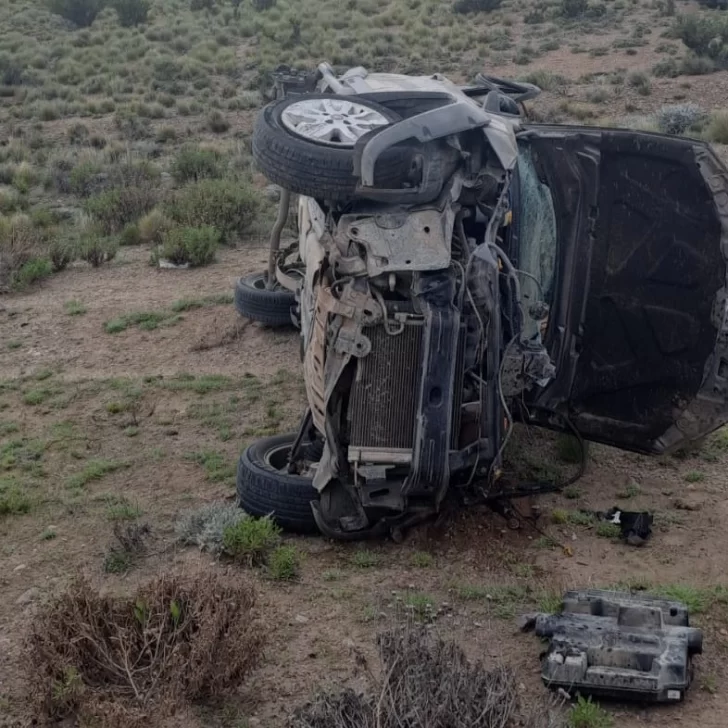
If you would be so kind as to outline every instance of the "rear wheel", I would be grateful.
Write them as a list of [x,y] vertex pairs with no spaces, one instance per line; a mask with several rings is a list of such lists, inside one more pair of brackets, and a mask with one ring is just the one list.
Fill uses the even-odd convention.
[[318,532],[311,507],[311,502],[319,499],[319,492],[313,487],[312,478],[287,472],[288,456],[296,435],[292,433],[262,439],[255,442],[244,451],[239,460],[237,478],[237,492],[240,505],[246,512],[257,517],[272,516],[275,522],[286,530],[305,533]]
[[295,303],[295,294],[277,283],[273,289],[268,289],[266,285],[267,277],[266,273],[256,273],[237,279],[234,295],[235,307],[242,316],[272,327],[293,326],[291,310]]

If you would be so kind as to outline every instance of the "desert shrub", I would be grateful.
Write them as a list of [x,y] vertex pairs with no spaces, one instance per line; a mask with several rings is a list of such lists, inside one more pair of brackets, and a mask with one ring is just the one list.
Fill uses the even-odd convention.
[[70,21],[79,27],[87,27],[91,25],[102,8],[104,4],[103,0],[47,0],[47,6],[50,11]]
[[266,562],[271,552],[279,542],[281,532],[277,525],[269,517],[257,518],[250,516],[240,521],[225,527],[223,531],[223,551],[237,561],[240,561],[252,566],[260,565]]
[[21,266],[16,272],[14,276],[14,286],[17,288],[24,288],[45,278],[52,274],[53,268],[50,260],[45,257],[36,257],[32,258]]
[[559,9],[561,15],[568,18],[575,18],[583,15],[586,13],[588,6],[587,0],[562,0]]
[[294,546],[288,545],[281,545],[274,549],[270,555],[267,562],[267,571],[270,578],[280,581],[293,581],[299,578],[300,572],[300,559],[298,550]]
[[645,73],[638,71],[634,71],[628,75],[627,80],[628,85],[636,90],[638,94],[645,96],[649,95],[651,92],[651,84],[649,78]]
[[679,73],[685,75],[706,75],[716,71],[716,63],[710,58],[693,54],[689,54],[680,61],[679,68]]
[[139,245],[141,242],[141,237],[139,225],[135,223],[130,223],[124,227],[119,236],[119,244],[122,246],[130,246]]
[[103,233],[108,235],[120,231],[128,224],[136,221],[156,204],[156,196],[150,187],[125,186],[107,190],[91,197],[86,201],[85,209],[98,223]]
[[501,8],[502,0],[455,0],[453,7],[454,13],[489,12]]
[[181,225],[192,227],[211,226],[221,233],[222,242],[226,242],[234,235],[241,235],[253,224],[260,205],[259,192],[250,184],[239,180],[219,179],[206,179],[186,186],[177,191],[166,203],[165,210],[172,219]]
[[186,545],[196,545],[203,549],[215,554],[221,553],[223,549],[223,535],[226,528],[235,526],[241,521],[248,517],[244,511],[235,505],[218,502],[214,502],[206,505],[199,509],[183,514],[175,526],[177,538],[180,542]]
[[368,672],[368,682],[364,693],[349,688],[339,693],[323,693],[316,696],[311,702],[295,711],[289,723],[289,728],[391,728],[423,726],[430,728],[462,728],[479,725],[494,728],[517,724],[529,728],[565,728],[565,721],[560,716],[555,701],[546,699],[531,701],[528,707],[519,698],[518,681],[514,673],[500,666],[489,669],[479,662],[470,662],[456,642],[442,640],[425,628],[409,626],[395,629],[379,635],[377,640],[381,670]]
[[105,237],[98,231],[92,229],[83,232],[78,241],[78,254],[81,259],[87,262],[95,268],[99,267],[105,263],[110,262],[116,255],[118,248],[118,244],[116,240],[110,237]]
[[253,8],[257,11],[261,11],[269,9],[276,5],[277,0],[251,0]]
[[671,105],[661,107],[656,114],[656,119],[658,127],[662,133],[679,135],[684,133],[693,127],[702,125],[706,117],[705,111],[698,105],[691,103]]
[[23,66],[15,59],[10,55],[6,53],[0,53],[0,83],[9,87],[21,85],[23,80]]
[[17,285],[25,285],[46,275],[45,271],[50,265],[45,254],[42,232],[33,226],[32,221],[25,215],[16,215],[12,217],[5,217],[0,214],[0,291],[7,291]]
[[151,4],[148,0],[112,0],[111,5],[117,13],[120,25],[124,27],[130,27],[146,23],[148,14]]
[[88,160],[80,162],[72,168],[66,180],[62,183],[61,187],[67,187],[78,196],[87,197],[96,192],[103,186],[103,177],[101,167],[96,161]]
[[526,74],[520,77],[522,81],[536,85],[543,91],[553,91],[566,85],[566,79],[562,76],[546,70],[541,69],[537,69]]
[[674,58],[667,58],[661,60],[654,65],[652,69],[653,76],[660,77],[674,78],[680,75],[680,67],[677,60]]
[[706,56],[722,64],[728,63],[728,17],[722,14],[711,13],[683,15],[677,18],[674,28],[674,34],[683,41],[686,46],[700,56]]
[[198,227],[176,227],[171,229],[163,235],[162,244],[152,257],[155,262],[162,258],[176,265],[188,265],[192,267],[200,267],[209,264],[214,261],[220,238],[219,232],[213,226],[202,226]]
[[209,129],[214,133],[220,134],[229,130],[230,124],[220,111],[216,110],[209,115],[207,121]]
[[141,243],[157,245],[161,244],[165,233],[173,227],[172,221],[159,209],[153,209],[139,220],[138,224],[140,239]]
[[67,720],[88,725],[121,725],[131,728],[158,724],[166,716],[183,711],[194,701],[218,697],[234,692],[261,659],[264,633],[257,619],[255,590],[238,576],[228,576],[212,570],[188,576],[168,575],[155,578],[127,596],[102,595],[84,579],[75,579],[62,594],[41,608],[31,624],[27,638],[29,695],[36,715],[52,722]]
[[719,111],[712,114],[705,133],[706,138],[712,142],[723,144],[728,144],[728,112],[723,111]]
[[54,272],[59,272],[63,270],[74,260],[76,253],[75,247],[68,238],[56,236],[50,243],[48,249],[48,253],[52,266]]
[[195,147],[186,147],[179,152],[172,165],[171,172],[176,181],[182,183],[190,181],[198,181],[204,178],[217,178],[223,176],[224,170],[222,155],[215,150]]

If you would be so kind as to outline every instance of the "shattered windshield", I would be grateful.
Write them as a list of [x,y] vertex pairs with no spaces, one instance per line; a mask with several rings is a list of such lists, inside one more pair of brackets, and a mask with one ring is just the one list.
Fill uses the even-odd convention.
[[[519,156],[516,179],[514,221],[517,226],[519,248],[517,255],[519,269],[525,273],[520,278],[522,297],[526,314],[533,305],[542,301],[550,305],[553,293],[557,246],[556,221],[552,197],[549,188],[539,180],[532,155],[532,149],[522,142],[519,146]],[[531,321],[531,317],[527,316],[527,321]]]

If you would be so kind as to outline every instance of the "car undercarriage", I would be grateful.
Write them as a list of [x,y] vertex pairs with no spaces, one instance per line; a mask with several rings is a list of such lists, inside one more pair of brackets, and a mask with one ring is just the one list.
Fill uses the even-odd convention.
[[[261,112],[254,132],[253,153],[259,168],[282,189],[279,218],[272,234],[270,268],[246,294],[244,315],[271,324],[271,303],[299,325],[308,406],[298,432],[253,444],[241,457],[237,481],[240,505],[255,515],[271,514],[284,526],[348,540],[389,534],[437,514],[449,498],[471,504],[518,493],[502,477],[503,455],[516,420],[637,451],[660,453],[702,436],[728,420],[728,309],[726,305],[726,259],[728,252],[728,173],[702,142],[620,130],[528,124],[523,103],[539,94],[535,87],[480,75],[473,86],[459,87],[441,76],[410,77],[351,69],[339,77],[324,63],[314,74],[278,73],[278,98]],[[280,236],[294,194],[299,238],[293,249],[280,250]]]

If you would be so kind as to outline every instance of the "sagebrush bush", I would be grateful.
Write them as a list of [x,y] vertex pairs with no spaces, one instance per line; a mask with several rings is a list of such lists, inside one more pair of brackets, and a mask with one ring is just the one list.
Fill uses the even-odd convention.
[[675,35],[682,40],[686,46],[699,56],[706,56],[723,65],[728,62],[728,17],[723,14],[711,13],[683,15],[677,18],[674,29]]
[[728,112],[723,111],[719,111],[712,114],[705,133],[707,139],[712,142],[723,144],[728,144]]
[[224,165],[222,156],[218,151],[210,149],[202,149],[198,147],[185,147],[178,153],[171,167],[171,173],[177,182],[182,183],[193,181],[198,181],[205,178],[215,178],[222,177],[224,173]]
[[180,542],[186,545],[196,545],[203,549],[215,554],[221,553],[223,549],[223,536],[225,529],[231,526],[235,526],[241,521],[248,517],[246,513],[235,505],[219,502],[215,502],[206,505],[199,509],[182,514],[175,527],[177,537]]
[[503,0],[455,0],[453,7],[453,11],[456,13],[487,12],[500,8],[502,4]]
[[155,208],[142,217],[139,221],[138,225],[140,240],[143,244],[153,245],[157,245],[161,244],[164,236],[173,226],[173,222],[159,209]]
[[220,134],[229,130],[230,124],[220,111],[216,110],[209,115],[207,123],[210,130],[214,133]]
[[71,241],[64,237],[60,236],[56,236],[50,243],[48,249],[48,255],[52,265],[54,272],[59,272],[63,270],[75,259],[76,251],[76,247]]
[[656,119],[658,127],[662,133],[678,135],[683,134],[690,129],[694,127],[701,126],[706,117],[706,112],[698,105],[691,103],[683,103],[685,104],[670,105],[661,107],[656,114]]
[[15,215],[11,217],[0,216],[0,291],[7,291],[17,285],[26,285],[38,274],[43,277],[44,265],[43,261],[48,264],[44,242],[43,232],[34,226],[30,218],[25,215]]
[[110,4],[116,12],[120,23],[123,27],[130,27],[146,23],[148,14],[151,4],[148,0],[111,0]]
[[559,9],[561,15],[568,18],[575,18],[585,14],[588,8],[588,4],[587,0],[562,0]]
[[130,223],[136,222],[140,217],[154,207],[157,201],[156,192],[149,186],[126,186],[107,190],[88,198],[85,205],[85,209],[98,223],[103,233],[107,235],[118,232]]
[[47,0],[47,6],[52,13],[59,15],[80,27],[87,27],[91,25],[102,8],[104,4],[104,0]]
[[193,184],[189,184],[176,192],[168,201],[165,207],[167,214],[179,224],[194,227],[210,225],[219,231],[222,237],[221,242],[228,242],[233,235],[242,235],[254,222],[260,206],[260,192],[250,184],[241,180],[219,179],[206,179]]
[[174,227],[163,235],[161,247],[154,253],[154,260],[164,259],[176,265],[188,265],[192,267],[199,267],[210,264],[214,261],[220,238],[219,232],[213,226],[202,226],[198,227]]
[[46,257],[34,257],[25,263],[15,272],[13,280],[14,286],[21,289],[33,284],[51,275],[53,269],[51,261]]
[[43,606],[32,620],[27,639],[29,696],[34,715],[46,721],[136,728],[163,723],[165,717],[186,712],[195,701],[221,697],[236,690],[261,659],[265,632],[259,623],[254,586],[241,580],[239,573],[233,576],[209,569],[204,573],[159,576],[124,596],[103,595],[85,580],[77,578],[57,597]]
[[223,533],[223,549],[225,553],[238,561],[242,561],[252,566],[260,565],[266,562],[271,552],[277,545],[280,539],[280,528],[268,517],[258,519],[251,516],[233,525],[225,527]]
[[116,239],[103,236],[99,231],[93,230],[88,230],[83,233],[79,239],[77,251],[80,258],[96,268],[114,259],[118,250],[118,243]]
[[119,244],[122,246],[133,246],[141,244],[141,235],[139,225],[135,223],[130,223],[124,227],[119,236]]

